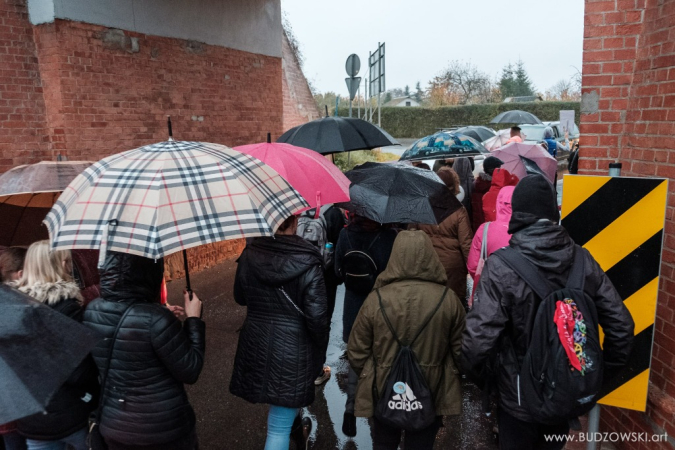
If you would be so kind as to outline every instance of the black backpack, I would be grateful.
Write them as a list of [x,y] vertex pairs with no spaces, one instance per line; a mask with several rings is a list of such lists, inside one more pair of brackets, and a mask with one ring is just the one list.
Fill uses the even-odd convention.
[[349,233],[345,234],[350,249],[344,256],[341,263],[340,272],[344,279],[345,288],[358,294],[369,294],[373,288],[379,272],[377,265],[368,252],[379,238],[381,233],[376,236],[365,251],[358,250],[354,250],[349,239]]
[[[375,375],[373,383],[373,396],[376,403],[374,415],[381,422],[388,426],[409,431],[419,431],[426,428],[432,424],[436,417],[434,397],[428,386],[412,348],[413,344],[429,323],[439,309],[445,298],[448,288],[446,287],[441,298],[432,313],[428,316],[410,342],[406,346],[400,341],[387,315],[378,288],[376,291],[378,296],[381,312],[390,331],[399,345],[399,350],[386,381],[382,396],[377,392],[376,383],[377,376],[376,371],[378,361],[374,360]],[[436,388],[435,395],[443,378],[443,374]]]
[[[509,247],[495,253],[527,283],[541,300],[529,329],[529,344],[520,367],[516,386],[519,405],[523,406],[538,423],[551,424],[563,422],[588,412],[595,404],[603,380],[603,356],[599,337],[597,313],[594,302],[584,291],[584,250],[575,245],[575,254],[566,287],[555,290],[534,265],[514,249]],[[570,351],[578,358],[575,362],[581,369],[573,367],[571,358],[565,349],[554,317],[563,311],[574,323],[573,334],[562,332],[567,339]]]

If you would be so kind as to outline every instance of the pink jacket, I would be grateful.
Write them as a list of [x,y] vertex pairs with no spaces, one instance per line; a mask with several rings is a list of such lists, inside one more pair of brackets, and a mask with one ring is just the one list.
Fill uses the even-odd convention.
[[[511,236],[508,232],[508,227],[512,211],[511,204],[511,200],[515,186],[504,186],[499,192],[496,203],[496,221],[490,223],[488,230],[488,235],[487,250],[488,256],[498,249],[508,246]],[[473,239],[467,262],[468,271],[472,278],[475,278],[475,273],[480,256],[483,234],[483,230],[486,224],[484,223],[477,229]]]

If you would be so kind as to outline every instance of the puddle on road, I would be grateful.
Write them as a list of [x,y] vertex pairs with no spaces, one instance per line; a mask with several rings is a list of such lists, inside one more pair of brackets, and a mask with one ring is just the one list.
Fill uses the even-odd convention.
[[342,325],[344,285],[338,287],[335,310],[332,317],[330,337],[327,352],[327,364],[331,367],[332,373],[330,378],[317,394],[324,397],[328,408],[328,412],[337,441],[335,449],[351,449],[368,450],[372,449],[372,443],[368,421],[364,418],[357,418],[357,435],[353,438],[349,438],[342,433],[342,425],[346,399],[346,383],[348,367],[348,360],[340,358],[346,351],[346,345],[342,340]]

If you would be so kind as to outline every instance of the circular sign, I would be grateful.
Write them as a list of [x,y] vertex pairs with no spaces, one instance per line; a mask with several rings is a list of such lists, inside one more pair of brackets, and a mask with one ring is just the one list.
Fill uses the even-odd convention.
[[347,59],[345,68],[347,73],[350,77],[355,77],[359,73],[360,69],[360,60],[357,54],[351,54]]

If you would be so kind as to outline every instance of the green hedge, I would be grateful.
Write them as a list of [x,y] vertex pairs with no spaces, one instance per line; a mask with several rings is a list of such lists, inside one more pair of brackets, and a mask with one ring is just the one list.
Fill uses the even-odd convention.
[[[577,124],[580,116],[580,102],[533,102],[531,103],[506,103],[482,104],[436,108],[404,107],[390,107],[382,108],[382,126],[388,133],[397,138],[418,138],[434,133],[440,128],[462,125],[485,125],[496,129],[505,127],[508,125],[490,125],[490,120],[501,112],[517,109],[533,113],[543,121],[559,121],[559,110],[576,110]],[[349,107],[340,107],[337,114],[345,117],[349,115]],[[353,107],[353,117],[357,117],[357,109]],[[374,114],[374,120],[377,124],[377,114]]]

